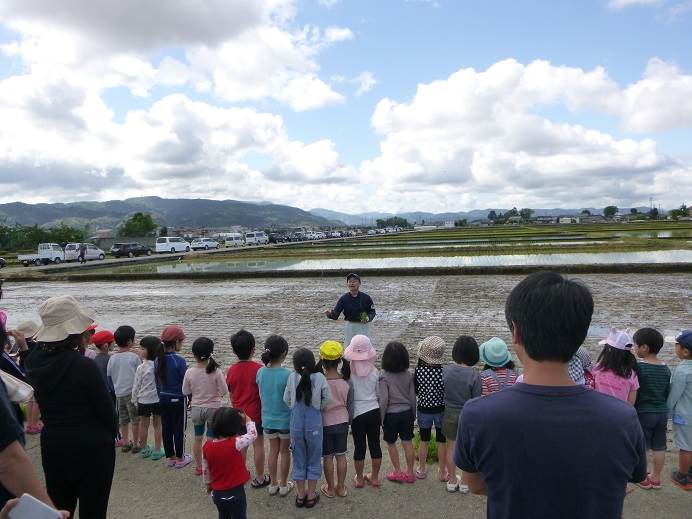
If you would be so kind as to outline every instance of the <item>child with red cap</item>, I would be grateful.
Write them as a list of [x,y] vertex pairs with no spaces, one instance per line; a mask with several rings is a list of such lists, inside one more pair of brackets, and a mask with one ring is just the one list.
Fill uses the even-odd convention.
[[108,330],[102,330],[95,333],[91,339],[97,350],[96,354],[93,359],[103,376],[105,381],[107,382],[107,367],[110,357],[110,353],[113,349],[115,342],[114,336],[112,332]]

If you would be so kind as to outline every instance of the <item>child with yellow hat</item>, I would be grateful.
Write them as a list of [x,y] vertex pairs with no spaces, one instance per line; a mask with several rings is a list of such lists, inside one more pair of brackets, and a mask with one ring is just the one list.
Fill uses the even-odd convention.
[[[344,497],[348,494],[345,484],[347,469],[347,463],[346,459],[349,424],[353,415],[353,387],[350,381],[350,369],[349,362],[343,358],[343,348],[340,342],[328,340],[322,343],[320,347],[320,361],[317,368],[325,374],[332,396],[331,403],[322,410],[323,430],[323,466],[326,483],[321,486],[321,493],[328,498],[332,498],[336,496]],[[336,458],[336,485],[334,477],[334,458]]]

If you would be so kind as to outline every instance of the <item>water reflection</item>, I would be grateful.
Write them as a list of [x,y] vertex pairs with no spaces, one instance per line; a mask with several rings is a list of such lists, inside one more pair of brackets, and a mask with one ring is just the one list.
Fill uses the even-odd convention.
[[222,272],[302,270],[351,270],[377,268],[407,268],[521,266],[604,264],[688,263],[692,261],[692,250],[670,250],[661,251],[594,253],[525,254],[519,255],[498,255],[422,257],[366,258],[346,258],[303,260],[268,260],[209,262],[181,262],[152,265],[144,265],[128,269],[129,272],[156,272],[162,274],[186,272]]

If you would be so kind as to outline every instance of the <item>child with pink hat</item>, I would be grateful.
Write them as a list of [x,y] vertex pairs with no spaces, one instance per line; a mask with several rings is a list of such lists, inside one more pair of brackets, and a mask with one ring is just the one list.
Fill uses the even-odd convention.
[[[380,443],[380,431],[381,423],[379,401],[379,373],[375,366],[376,353],[369,338],[364,335],[355,335],[342,356],[350,362],[351,370],[351,383],[353,387],[353,419],[351,425],[354,443],[354,466],[356,474],[353,479],[355,488],[363,488],[365,481],[374,487],[380,487],[379,472],[381,466],[382,454]],[[364,474],[366,447],[370,450],[371,464],[371,473]]]
[[593,371],[595,388],[599,392],[607,394],[634,405],[639,387],[639,383],[636,371],[636,359],[632,353],[633,341],[630,335],[625,331],[612,328],[607,337],[599,342],[603,349],[598,358],[596,366]]

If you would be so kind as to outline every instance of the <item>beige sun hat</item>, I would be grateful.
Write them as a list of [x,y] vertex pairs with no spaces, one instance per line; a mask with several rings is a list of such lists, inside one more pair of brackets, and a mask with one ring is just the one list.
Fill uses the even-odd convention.
[[40,327],[41,326],[32,320],[28,320],[23,322],[16,326],[15,330],[23,335],[26,339],[30,339],[34,337],[37,333]]
[[56,342],[64,340],[70,335],[83,333],[94,321],[91,313],[80,306],[74,297],[70,296],[57,296],[47,300],[39,306],[38,313],[42,320],[42,324],[36,334],[36,340],[42,342]]
[[435,365],[442,364],[444,360],[446,345],[445,341],[441,338],[437,336],[429,336],[420,341],[418,345],[418,358],[429,364]]

